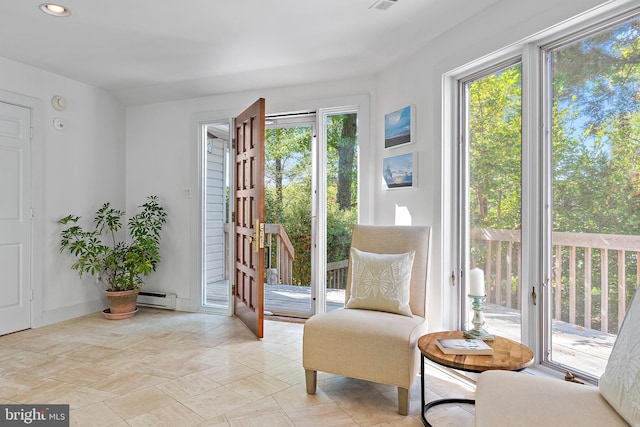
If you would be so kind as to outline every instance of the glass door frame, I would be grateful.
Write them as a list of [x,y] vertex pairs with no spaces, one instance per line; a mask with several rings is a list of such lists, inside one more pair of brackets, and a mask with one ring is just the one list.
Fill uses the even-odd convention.
[[[300,112],[295,112],[275,114],[267,114],[266,118],[265,129],[289,128],[294,127],[311,127],[311,192],[309,195],[311,202],[311,212],[308,214],[312,217],[311,226],[311,249],[310,258],[311,266],[310,289],[310,303],[308,312],[300,312],[283,310],[278,313],[285,316],[300,317],[302,318],[314,315],[314,306],[313,299],[316,292],[318,281],[317,276],[313,273],[316,268],[317,260],[314,253],[316,245],[314,245],[315,239],[314,237],[317,233],[317,225],[313,219],[315,215],[316,205],[317,184],[319,171],[316,169],[318,148],[317,133],[318,124],[317,115],[314,111],[304,111]],[[265,304],[265,311],[269,308]],[[269,285],[265,284],[265,289]]]
[[[360,116],[362,108],[359,104],[345,106],[320,108],[315,112],[306,112],[307,115],[315,115],[312,131],[313,137],[311,159],[312,176],[311,215],[312,219],[311,224],[311,278],[310,282],[311,308],[310,313],[288,313],[298,315],[309,316],[326,311],[327,245],[327,188],[326,184],[327,166],[327,152],[328,146],[326,126],[328,116],[344,114],[356,114],[358,118],[357,127],[358,139],[361,135],[361,125]],[[306,125],[312,122],[302,119],[287,120],[301,113],[268,114],[266,128],[288,127],[281,125],[294,124]],[[359,154],[357,158],[358,182],[358,200],[360,205],[362,190],[360,177],[361,169],[361,157]],[[277,123],[269,123],[269,120],[283,120]],[[362,209],[358,208],[358,222],[360,222],[360,213]],[[360,138],[357,143],[360,145]]]
[[[228,301],[227,307],[206,304],[206,297],[205,290],[207,285],[206,264],[206,198],[207,142],[207,127],[216,124],[228,124],[230,134],[224,151],[230,153],[232,141],[231,131],[234,125],[233,113],[226,114],[221,113],[216,115],[205,113],[199,113],[193,116],[193,127],[197,132],[197,148],[195,158],[197,166],[197,181],[196,190],[191,194],[185,190],[184,198],[198,197],[198,208],[194,214],[194,222],[200,226],[193,228],[192,241],[197,242],[198,246],[198,256],[193,257],[195,265],[193,270],[198,272],[198,280],[194,280],[193,291],[195,295],[193,310],[197,311],[220,315],[232,316],[234,308],[232,291],[233,281],[232,275],[228,275],[228,285],[227,289]],[[229,238],[225,254],[224,264],[227,272],[233,271],[234,238]],[[223,161],[225,165],[225,180],[231,196],[233,192],[235,176],[229,169],[230,158],[226,157]],[[233,203],[228,203],[226,207],[228,217],[231,218],[233,211]]]
[[[191,195],[197,200],[190,218],[195,226],[191,227],[191,241],[194,251],[189,267],[192,284],[190,288],[190,295],[184,296],[185,302],[184,307],[191,311],[230,316],[233,316],[233,303],[226,309],[202,305],[205,275],[204,270],[204,254],[205,246],[203,230],[205,226],[204,207],[204,185],[203,181],[206,143],[204,125],[221,121],[229,122],[232,130],[234,117],[237,113],[236,109],[220,109],[222,110],[196,112],[191,115],[192,136],[194,143],[190,161],[193,166],[193,174],[190,182],[194,190]],[[348,112],[358,113],[358,145],[362,147],[370,143],[370,97],[366,95],[349,95],[318,100],[311,102],[303,102],[297,105],[297,110],[316,111],[316,152],[312,153],[313,162],[317,162],[321,146],[326,148],[326,138],[322,144],[320,136],[324,132],[322,114],[336,114]],[[324,311],[326,274],[319,265],[326,267],[326,236],[316,230],[326,230],[326,208],[320,198],[327,198],[320,188],[316,187],[316,193],[312,199],[315,215],[314,221],[316,225],[312,251],[315,262],[314,280],[319,284],[315,288],[313,307],[313,314]],[[369,165],[375,163],[375,150],[360,150],[358,158],[358,223],[372,223],[373,219],[375,180],[361,181],[363,164],[369,171],[375,169]],[[320,174],[326,171],[325,165],[313,164]],[[233,190],[234,176],[230,173],[229,184]],[[325,186],[321,179],[316,179],[317,185]],[[230,268],[233,268],[233,257],[229,257]],[[230,281],[229,290],[230,295],[232,283]],[[229,207],[233,212],[233,207],[231,203]]]

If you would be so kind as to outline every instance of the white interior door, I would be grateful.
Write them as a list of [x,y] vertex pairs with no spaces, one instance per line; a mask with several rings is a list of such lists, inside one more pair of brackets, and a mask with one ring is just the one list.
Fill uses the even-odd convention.
[[31,109],[4,103],[0,103],[0,335],[31,327],[31,316],[30,297],[31,289],[30,276],[31,254],[30,173]]

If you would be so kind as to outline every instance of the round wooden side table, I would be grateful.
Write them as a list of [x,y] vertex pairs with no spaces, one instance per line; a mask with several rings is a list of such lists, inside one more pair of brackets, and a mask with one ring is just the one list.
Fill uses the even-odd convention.
[[465,339],[463,331],[446,331],[427,334],[421,337],[418,342],[418,347],[421,353],[421,388],[422,420],[425,427],[432,427],[426,418],[427,411],[434,406],[449,403],[458,403],[475,404],[475,400],[454,398],[436,400],[425,404],[425,395],[424,372],[425,358],[442,366],[465,371],[479,373],[489,370],[502,370],[519,371],[531,365],[534,359],[533,351],[524,345],[509,339],[494,335],[494,341],[484,341],[493,348],[493,355],[454,355],[444,354],[436,344],[436,339]]

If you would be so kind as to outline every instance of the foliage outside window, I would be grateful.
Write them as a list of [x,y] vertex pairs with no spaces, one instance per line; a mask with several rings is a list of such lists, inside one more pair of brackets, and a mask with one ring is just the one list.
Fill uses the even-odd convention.
[[[554,265],[552,271],[553,315],[554,320],[571,323],[592,342],[607,341],[607,337],[617,333],[629,303],[640,281],[640,142],[640,19],[634,18],[568,44],[550,50],[553,124],[552,131],[552,183]],[[579,236],[594,236],[603,241],[624,241],[625,245],[607,244],[560,245],[561,232]],[[564,364],[571,363],[571,358],[560,346],[559,330],[553,328],[551,360]]]
[[[579,357],[595,359],[598,345],[610,346],[624,316],[626,306],[640,284],[640,45],[640,19],[635,17],[599,31],[555,45],[545,51],[549,62],[550,124],[548,177],[551,193],[552,216],[549,226],[553,236],[549,253],[551,269],[550,273],[552,332],[551,361],[570,366]],[[483,267],[493,264],[494,274],[487,277],[488,287],[502,287],[502,298],[488,301],[505,308],[508,294],[521,302],[519,270],[505,271],[505,265],[510,255],[512,267],[519,254],[521,219],[521,186],[536,184],[521,181],[520,129],[522,120],[520,112],[521,65],[515,65],[468,83],[467,128],[469,138],[468,217],[472,235],[474,229],[499,230],[504,237],[515,230],[514,245],[506,252],[506,241],[501,242],[502,266],[498,265],[498,242],[488,251],[488,241],[470,239],[471,263]],[[581,345],[561,343],[564,331],[579,336]],[[597,377],[600,368],[596,366],[586,372]],[[501,283],[494,281],[500,267]],[[624,241],[619,248],[610,243]]]
[[503,336],[520,341],[520,302],[521,282],[520,278],[521,208],[521,99],[521,65],[517,63],[503,68],[466,84],[468,103],[467,130],[469,153],[469,187],[468,191],[469,205],[468,219],[470,227],[470,267],[479,267],[485,272],[486,280],[487,305],[485,311],[488,319],[496,325],[502,307],[513,309],[508,326],[499,331]]
[[[312,158],[312,128],[307,126],[266,129],[265,146],[265,222],[283,225],[295,251],[295,258],[293,264],[293,285],[302,286],[310,286],[311,267]],[[327,177],[320,177],[327,180],[328,201],[327,206],[327,263],[347,259],[351,229],[357,218],[357,137],[356,114],[339,114],[329,116],[327,127]]]

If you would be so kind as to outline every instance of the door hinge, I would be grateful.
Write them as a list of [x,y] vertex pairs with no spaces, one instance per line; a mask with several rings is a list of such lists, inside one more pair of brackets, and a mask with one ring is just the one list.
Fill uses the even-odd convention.
[[[264,249],[265,245],[265,238],[264,234],[265,230],[265,224],[260,222],[260,221],[257,217],[255,220],[254,233],[253,238],[255,241],[255,252],[259,252],[260,249]],[[251,239],[250,241],[251,244]]]
[[32,127],[30,127],[30,139],[33,139],[34,137],[34,128]]
[[30,289],[29,296],[29,301],[33,301],[33,289]]
[[259,224],[260,237],[259,242],[259,247],[262,249],[266,248],[265,247],[265,223],[261,222]]
[[30,214],[29,212],[30,218],[32,221],[34,218],[34,209],[32,208],[30,208]]

